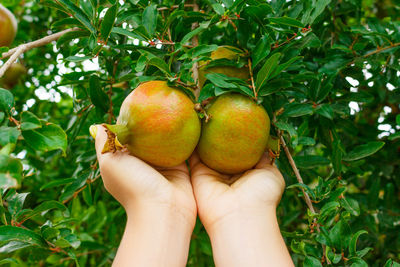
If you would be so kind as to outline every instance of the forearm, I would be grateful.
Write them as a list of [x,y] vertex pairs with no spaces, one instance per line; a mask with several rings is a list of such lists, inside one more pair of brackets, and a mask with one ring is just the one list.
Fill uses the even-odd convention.
[[280,232],[276,217],[275,209],[271,209],[262,213],[252,213],[232,214],[220,221],[216,223],[215,227],[208,230],[212,244],[215,263],[217,267],[223,267],[227,266],[232,267],[239,266],[254,267],[269,266],[294,266],[283,239]]
[[128,213],[128,218],[126,228],[113,265],[118,267],[123,266],[167,266],[175,267],[186,266],[187,259],[191,235],[193,227],[178,215],[166,210],[148,210],[144,211]]

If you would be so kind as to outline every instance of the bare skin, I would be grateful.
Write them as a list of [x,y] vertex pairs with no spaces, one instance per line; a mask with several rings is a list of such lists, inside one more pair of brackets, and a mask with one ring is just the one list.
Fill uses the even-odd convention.
[[248,171],[242,175],[229,176],[220,174],[203,165],[195,153],[190,159],[191,173],[191,181],[188,167],[184,164],[171,168],[155,168],[124,151],[100,154],[107,137],[103,127],[97,125],[96,148],[101,173],[105,187],[121,204],[126,210],[128,219],[123,238],[112,266],[186,266],[190,240],[196,218],[197,212],[211,239],[216,266],[294,266],[279,230],[275,212],[285,186],[282,176],[277,168],[269,164],[269,160],[265,155],[254,169]]
[[276,216],[276,208],[280,200],[285,187],[284,179],[276,166],[270,164],[270,160],[265,154],[255,168],[240,175],[229,176],[218,173],[204,165],[195,153],[190,159],[191,173],[191,178],[198,209],[199,216],[209,235],[212,243],[214,259],[216,266],[221,267],[227,266],[231,267],[240,266],[252,267],[275,266],[294,266],[279,229]]
[[130,155],[126,152],[100,154],[106,140],[106,134],[103,127],[97,125],[96,147],[97,155],[104,184],[107,191],[117,199],[125,209],[128,217],[125,232],[114,261],[113,266],[186,266],[191,235],[196,221],[196,206],[190,181],[188,167],[184,164],[171,168],[156,169],[139,159]]

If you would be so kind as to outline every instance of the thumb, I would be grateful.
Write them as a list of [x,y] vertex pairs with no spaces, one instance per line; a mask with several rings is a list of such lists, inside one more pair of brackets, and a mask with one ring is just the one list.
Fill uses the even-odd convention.
[[95,140],[95,147],[98,159],[100,160],[102,157],[103,156],[102,151],[107,140],[107,135],[106,131],[104,127],[100,125],[91,125],[89,129],[91,135]]

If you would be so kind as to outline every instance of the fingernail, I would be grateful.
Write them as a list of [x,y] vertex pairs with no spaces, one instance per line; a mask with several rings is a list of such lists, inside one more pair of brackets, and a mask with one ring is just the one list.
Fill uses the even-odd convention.
[[97,126],[95,125],[91,125],[89,129],[90,135],[94,138],[92,139],[96,139],[97,133]]

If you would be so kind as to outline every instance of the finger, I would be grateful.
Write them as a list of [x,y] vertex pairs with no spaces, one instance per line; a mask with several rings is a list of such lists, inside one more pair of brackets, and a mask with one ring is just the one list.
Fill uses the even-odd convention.
[[263,169],[268,168],[272,166],[274,166],[275,165],[271,164],[271,158],[269,156],[268,152],[265,152],[262,156],[261,158],[254,168],[257,169]]
[[201,161],[196,151],[195,151],[192,155],[189,160],[190,170],[190,175],[192,176],[205,175],[209,175],[218,177],[220,181],[221,180],[229,179],[231,177],[228,175],[222,174],[208,167],[203,163]]
[[95,146],[98,159],[100,160],[102,157],[103,156],[102,151],[107,140],[107,134],[104,127],[100,125],[96,125],[97,132],[95,136]]
[[225,176],[209,168],[201,162],[197,154],[198,153],[194,153],[189,160],[191,172],[190,177],[195,195],[196,197],[200,197],[210,193],[215,190],[220,191],[226,191],[230,187],[222,181]]

